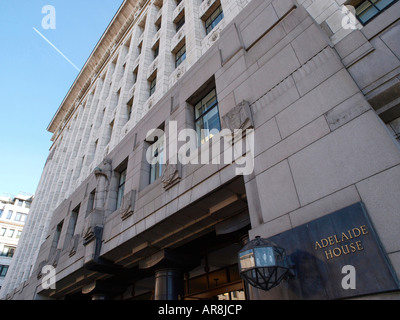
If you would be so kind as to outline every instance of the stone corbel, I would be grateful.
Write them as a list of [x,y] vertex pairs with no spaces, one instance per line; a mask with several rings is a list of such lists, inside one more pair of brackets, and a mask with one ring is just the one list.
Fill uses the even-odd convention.
[[128,193],[129,194],[124,195],[122,202],[121,213],[121,218],[123,221],[127,219],[131,216],[133,215],[135,206],[136,196],[136,190],[133,190]]
[[170,164],[168,160],[168,164],[164,165],[162,176],[162,182],[165,190],[167,190],[171,188],[175,185],[181,180],[182,174],[182,166],[180,162],[176,164]]
[[83,244],[86,246],[89,243],[95,238],[95,231],[97,227],[102,228],[103,224],[104,210],[94,209],[88,216],[86,219],[84,229],[82,235],[84,242]]
[[84,241],[84,243],[83,243],[85,246],[95,239],[96,233],[96,227],[101,227],[102,229],[102,226],[98,225],[90,225],[85,228],[85,231],[82,237]]
[[43,275],[42,270],[44,266],[48,264],[48,262],[47,261],[43,261],[39,263],[37,270],[38,271],[37,274],[37,278],[38,280],[41,279]]
[[68,249],[69,253],[69,257],[71,257],[76,254],[76,251],[79,243],[80,235],[78,235],[80,234],[76,235],[72,238]]
[[61,252],[62,250],[61,249],[57,249],[52,257],[50,257],[49,261],[50,261],[52,266],[55,267],[57,267],[59,258],[60,258]]
[[224,116],[222,118],[224,126],[232,131],[240,129],[243,130],[254,128],[254,122],[252,112],[250,108],[250,105],[248,101],[243,101],[231,110]]
[[84,241],[84,244],[86,244],[93,240],[94,238],[94,229],[92,227],[88,227],[85,231],[85,232],[82,237]]

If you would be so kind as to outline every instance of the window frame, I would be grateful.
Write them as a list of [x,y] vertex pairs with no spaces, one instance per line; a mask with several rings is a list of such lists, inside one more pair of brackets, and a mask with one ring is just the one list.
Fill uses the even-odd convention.
[[88,199],[86,211],[86,216],[92,212],[95,208],[96,190],[96,188],[94,188],[89,194]]
[[7,232],[8,230],[7,237],[9,238],[13,238],[13,237],[15,233],[15,229],[8,229]]
[[153,52],[153,60],[157,59],[159,55],[159,49],[160,51],[159,44],[158,42],[153,48],[152,50]]
[[[212,111],[216,109],[218,118],[218,124],[219,128],[216,130],[221,131],[221,122],[219,110],[218,98],[217,94],[216,87],[214,87],[206,93],[194,106],[194,124],[196,132],[198,136],[198,140],[197,142],[198,146],[202,145],[212,138],[211,132],[209,132],[207,136],[202,137],[202,130],[205,130],[204,123],[204,117]],[[213,99],[215,100],[211,105],[207,107],[207,103],[212,100],[204,101],[214,91],[215,93]],[[196,116],[196,110],[199,104],[201,105],[201,112],[199,116]],[[202,125],[198,126],[198,123],[202,121]],[[203,112],[203,107],[204,105],[206,108]],[[216,128],[212,128],[210,131]]]
[[[186,43],[176,52],[175,57],[175,68],[179,67],[186,59]],[[182,52],[183,48],[185,50]],[[181,58],[184,57],[183,59]]]
[[8,210],[8,212],[6,218],[7,220],[11,220],[12,217],[14,213],[12,210]]
[[157,76],[155,76],[154,79],[153,79],[149,81],[150,83],[150,88],[149,95],[150,93],[149,97],[150,97],[155,93],[157,85]]
[[183,15],[177,22],[176,20],[175,27],[176,33],[178,33],[181,28],[185,25],[185,16],[183,13]]
[[61,235],[63,230],[64,224],[64,220],[63,220],[55,226],[55,231],[52,244],[52,248],[54,249],[58,249],[60,243]]
[[3,250],[0,254],[0,257],[5,257],[12,258],[14,255],[16,248],[17,247],[10,246],[6,246],[6,244],[3,248]]
[[[397,2],[399,1],[397,0],[393,0],[387,5],[383,8],[381,9],[375,4],[381,0],[377,0],[374,4],[374,2],[370,0],[364,0],[355,6],[356,13],[356,17],[360,23],[364,26],[370,22],[379,15],[390,7]],[[359,14],[357,14],[357,9],[366,3],[368,3],[371,5],[364,11],[367,11],[371,9],[372,8],[374,8],[377,12],[371,16],[371,17],[364,21],[361,19]]]
[[75,234],[81,208],[81,203],[79,203],[71,212],[70,217],[68,229],[68,233],[73,237]]
[[117,190],[116,209],[117,210],[121,208],[122,206],[123,199],[124,195],[126,182],[127,176],[127,168],[125,168],[119,172],[118,183]]
[[164,136],[160,136],[162,137],[156,137],[154,141],[149,145],[149,147],[153,155],[153,156],[157,158],[157,162],[154,164],[150,163],[149,166],[149,184],[153,184],[156,181],[162,176],[163,170],[163,162],[164,158],[165,146]]
[[[210,15],[205,21],[205,23],[206,35],[210,34],[210,33],[219,23],[224,17],[224,14],[221,3]],[[221,11],[214,17],[213,18],[214,14],[219,10]]]
[[7,265],[0,265],[0,278],[2,278],[6,277],[7,271],[8,273],[9,266]]
[[27,218],[27,214],[19,212],[16,212],[16,214],[14,218],[14,221],[21,222],[25,222]]

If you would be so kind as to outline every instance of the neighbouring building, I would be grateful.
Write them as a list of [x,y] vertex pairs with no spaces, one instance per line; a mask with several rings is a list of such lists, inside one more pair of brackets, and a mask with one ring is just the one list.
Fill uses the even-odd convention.
[[[400,265],[400,151],[399,147],[400,99],[400,7],[399,1],[285,0],[155,0],[149,1],[125,0],[97,45],[48,126],[53,142],[18,250],[3,285],[3,299],[281,299],[399,298]],[[257,288],[240,278],[237,253],[256,236],[271,240],[286,250],[294,273],[268,292]],[[267,254],[246,261],[248,269],[267,259]],[[260,282],[265,275],[255,269],[252,275]],[[48,277],[48,270],[54,270],[54,277]]]
[[24,226],[27,219],[33,197],[32,195],[25,195],[21,194],[14,197],[4,196],[0,196],[0,291],[3,284],[4,279],[7,273],[19,241]]

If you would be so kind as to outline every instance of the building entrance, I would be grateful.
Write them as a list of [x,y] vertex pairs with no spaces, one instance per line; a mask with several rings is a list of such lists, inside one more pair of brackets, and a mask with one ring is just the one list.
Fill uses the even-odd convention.
[[239,275],[237,254],[243,246],[243,239],[247,237],[250,225],[246,193],[243,178],[237,178],[215,190],[134,237],[102,256],[103,261],[109,261],[107,265],[94,265],[98,268],[74,288],[69,288],[71,294],[79,291],[94,298],[98,298],[95,294],[99,293],[110,299],[137,300],[237,300],[246,298],[245,286]]
[[238,230],[225,234],[218,234],[214,231],[209,232],[198,238],[193,240],[174,250],[175,257],[180,257],[181,261],[193,258],[193,254],[199,258],[197,265],[193,268],[184,271],[174,268],[167,269],[165,266],[155,272],[155,277],[144,279],[137,282],[135,286],[136,296],[134,299],[157,299],[165,300],[170,296],[174,296],[175,288],[179,291],[175,295],[174,299],[187,300],[245,300],[247,295],[246,285],[240,276],[237,261],[237,255],[243,244],[243,239],[246,239],[250,225],[246,225]]
[[237,259],[237,254],[240,249],[242,244],[241,239],[248,233],[248,227],[244,227],[237,231],[230,234],[222,235],[217,235],[214,233],[210,233],[199,239],[194,243],[187,245],[201,254],[201,262],[199,266],[185,274],[184,281],[185,291],[184,300],[245,300],[246,296],[245,285],[239,274]]
[[185,297],[185,300],[246,300],[245,296],[244,285],[238,273],[238,268],[236,264],[231,266],[201,275],[188,280]]

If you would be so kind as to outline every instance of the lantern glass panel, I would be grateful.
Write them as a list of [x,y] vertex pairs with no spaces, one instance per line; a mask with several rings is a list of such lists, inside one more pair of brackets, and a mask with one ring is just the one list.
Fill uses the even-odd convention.
[[256,262],[257,267],[263,267],[274,266],[276,265],[276,261],[274,251],[275,250],[271,247],[260,247],[254,249]]
[[240,261],[240,267],[242,271],[256,267],[255,266],[255,264],[254,253],[252,249],[250,250],[244,251],[239,253]]

